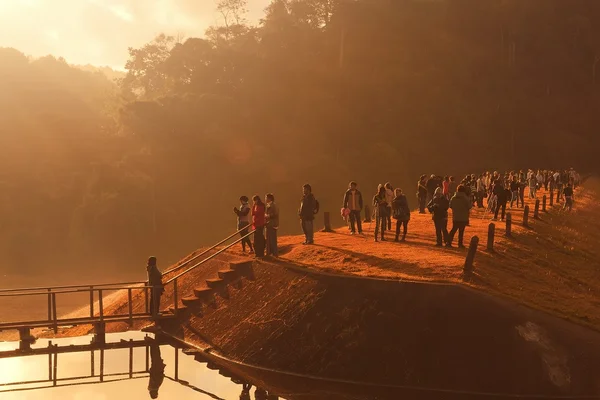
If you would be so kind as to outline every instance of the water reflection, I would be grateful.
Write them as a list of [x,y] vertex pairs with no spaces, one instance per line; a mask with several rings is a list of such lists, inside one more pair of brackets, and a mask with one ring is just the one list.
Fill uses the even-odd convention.
[[164,380],[165,375],[164,371],[166,366],[161,356],[160,348],[157,342],[153,341],[150,347],[151,365],[149,371],[150,378],[149,379],[148,390],[151,398],[154,399],[158,398],[159,389],[162,384]]

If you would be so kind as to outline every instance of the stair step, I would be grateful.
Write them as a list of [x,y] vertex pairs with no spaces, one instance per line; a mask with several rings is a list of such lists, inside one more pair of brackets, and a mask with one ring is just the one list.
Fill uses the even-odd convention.
[[230,262],[229,264],[231,269],[235,271],[244,272],[248,271],[252,269],[253,262],[251,261],[240,261],[236,262]]
[[228,282],[230,282],[236,279],[239,275],[237,271],[229,269],[230,270],[222,270],[218,271],[218,274],[219,278],[224,280]]
[[196,353],[194,357],[195,361],[199,362],[200,363],[208,363],[208,359],[200,353]]
[[202,353],[202,351],[198,349],[194,348],[186,348],[182,350],[183,353],[187,355],[194,355]]
[[205,302],[212,302],[214,299],[214,290],[210,288],[196,288],[192,291],[194,291],[194,295],[199,299]]
[[219,374],[222,376],[229,378],[232,378],[233,376],[234,375],[230,373],[226,370],[224,369],[220,369],[222,370],[219,370]]
[[169,307],[169,311],[174,314],[179,313],[181,313],[187,310],[188,307],[185,305],[178,305],[178,307],[176,311],[174,306]]
[[206,366],[208,369],[215,370],[219,370],[219,366],[218,365],[214,363],[209,361]]
[[181,299],[182,303],[186,306],[189,306],[199,304],[200,304],[202,300],[195,296],[191,297],[191,296],[189,297],[185,297]]
[[207,279],[206,282],[208,287],[213,289],[221,287],[226,284],[224,280],[219,278],[214,278],[216,279]]

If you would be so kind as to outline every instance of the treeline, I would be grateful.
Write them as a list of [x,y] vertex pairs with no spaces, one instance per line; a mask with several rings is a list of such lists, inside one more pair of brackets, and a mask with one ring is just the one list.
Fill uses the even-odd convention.
[[172,261],[198,245],[219,239],[235,228],[232,208],[241,194],[274,192],[282,210],[282,233],[297,232],[295,214],[302,183],[311,182],[323,209],[338,210],[348,180],[357,180],[365,194],[372,194],[377,183],[388,181],[412,194],[421,173],[459,174],[494,169],[574,167],[583,171],[597,169],[598,127],[600,43],[600,3],[587,0],[288,0],[274,0],[258,27],[246,23],[243,0],[225,0],[219,3],[224,18],[221,25],[209,29],[204,37],[181,40],[163,34],[139,49],[131,48],[124,78],[114,81],[101,72],[72,67],[51,57],[31,61],[13,49],[0,50],[0,118],[2,206],[0,217],[3,227],[0,254],[8,268],[39,265],[41,261],[55,265],[128,266],[150,253]]

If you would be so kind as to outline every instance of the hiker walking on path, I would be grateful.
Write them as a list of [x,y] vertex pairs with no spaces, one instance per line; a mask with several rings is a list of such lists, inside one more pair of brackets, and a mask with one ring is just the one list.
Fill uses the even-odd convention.
[[387,218],[388,206],[386,200],[386,190],[384,185],[380,184],[378,187],[378,192],[373,198],[373,204],[375,211],[376,225],[374,233],[376,243],[378,240],[378,235],[380,229],[381,231],[381,241],[385,241],[384,233],[385,233],[387,222]]
[[403,227],[403,233],[401,241],[404,242],[406,239],[408,222],[410,221],[410,209],[408,204],[407,197],[403,194],[401,189],[397,188],[395,191],[395,196],[392,202],[392,211],[393,217],[396,221],[396,229],[395,242],[399,241],[400,229],[400,225],[404,226]]
[[516,201],[516,206],[518,209],[519,205],[519,184],[516,176],[513,176],[511,181],[509,185],[509,187],[511,194],[510,207],[512,210],[513,206],[513,205]]
[[265,249],[265,238],[264,234],[265,222],[265,205],[261,200],[260,196],[256,195],[253,198],[252,218],[253,224],[253,229],[255,229],[255,232],[253,236],[254,240],[254,247],[255,255],[258,259],[264,257]]
[[469,215],[472,205],[466,193],[465,187],[463,185],[459,185],[456,195],[450,200],[450,207],[453,211],[453,226],[448,235],[448,241],[446,245],[448,247],[452,247],[452,243],[457,230],[459,234],[458,239],[458,248],[464,248],[463,242],[465,229],[469,221]]
[[430,202],[427,207],[432,216],[436,232],[436,246],[441,247],[444,243],[448,243],[448,232],[447,228],[448,222],[448,216],[449,202],[447,198],[443,195],[443,191],[438,188],[434,194],[434,198]]
[[349,185],[349,189],[345,192],[343,203],[343,208],[350,210],[349,216],[350,224],[351,234],[356,234],[356,227],[358,230],[358,235],[363,233],[362,229],[361,214],[363,206],[363,200],[361,192],[357,188],[357,183],[353,181]]
[[266,208],[266,231],[267,251],[267,255],[271,255],[278,258],[277,232],[279,227],[279,209],[275,201],[273,194],[270,193],[265,196]]
[[246,243],[249,247],[250,252],[254,252],[253,247],[249,237],[245,237],[248,233],[250,222],[250,216],[251,209],[248,203],[249,200],[247,196],[241,196],[239,200],[240,200],[240,209],[234,207],[234,212],[237,216],[237,230],[241,230],[239,235],[243,238],[241,242],[242,247],[242,251],[245,253]]
[[148,258],[147,267],[148,281],[147,285],[151,287],[150,302],[149,304],[150,308],[150,312],[155,320],[159,315],[160,305],[160,301],[161,297],[164,292],[164,286],[162,280],[162,273],[158,270],[157,263],[157,258],[153,256]]
[[506,211],[506,206],[508,201],[508,197],[506,189],[505,189],[501,179],[498,179],[494,186],[494,194],[497,198],[497,203],[494,212],[494,216],[492,220],[497,222],[499,210],[502,209],[501,219],[504,220]]
[[484,181],[484,177],[482,173],[477,180],[476,185],[477,200],[477,204],[478,208],[484,208],[484,206],[483,201],[486,194],[486,189]]
[[426,176],[422,175],[419,180],[417,185],[418,189],[417,193],[417,197],[419,205],[419,213],[424,215],[425,211],[426,201],[427,195]]
[[564,210],[572,211],[573,201],[573,194],[574,194],[572,185],[569,183],[563,192],[565,199],[565,203],[563,207],[563,211]]
[[537,180],[536,176],[532,173],[531,172],[531,176],[529,180],[529,192],[530,196],[528,196],[532,199],[534,199],[536,198],[537,186]]
[[458,186],[454,176],[450,176],[449,179],[448,198],[449,201],[455,194]]
[[427,181],[426,185],[427,193],[426,202],[429,202],[433,197],[434,193],[438,186],[438,181],[435,175],[433,173]]
[[318,203],[313,195],[311,186],[308,184],[303,185],[303,194],[299,211],[299,215],[303,232],[305,236],[305,242],[302,244],[314,244],[314,229],[313,224],[314,220],[314,216],[318,211]]
[[391,221],[392,207],[392,202],[394,198],[394,193],[393,188],[390,182],[388,182],[383,186],[385,186],[386,192],[386,201],[388,209],[387,216],[387,222],[388,226],[387,229],[390,230],[392,229]]

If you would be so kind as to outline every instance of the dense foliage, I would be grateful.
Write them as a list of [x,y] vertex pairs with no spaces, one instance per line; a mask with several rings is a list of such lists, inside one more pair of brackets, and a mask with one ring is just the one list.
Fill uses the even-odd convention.
[[0,255],[12,269],[43,263],[75,265],[95,259],[99,265],[130,265],[152,252],[171,261],[196,246],[221,238],[235,228],[231,210],[240,194],[274,192],[282,210],[282,233],[296,231],[295,214],[302,183],[311,182],[323,208],[336,212],[349,179],[357,180],[368,195],[379,182],[388,181],[406,188],[411,200],[417,176],[426,172],[459,174],[491,168],[502,170],[527,167],[596,169],[600,96],[600,3],[586,0],[274,0],[258,27],[249,25],[244,17],[245,0],[222,0],[219,6],[225,22],[208,30],[205,37],[179,40],[163,34],[139,49],[131,49],[125,77],[115,83],[93,68],[75,68],[51,57],[31,61],[13,49],[0,49],[0,153],[2,194]]

